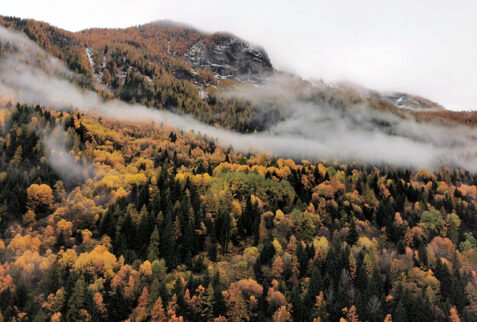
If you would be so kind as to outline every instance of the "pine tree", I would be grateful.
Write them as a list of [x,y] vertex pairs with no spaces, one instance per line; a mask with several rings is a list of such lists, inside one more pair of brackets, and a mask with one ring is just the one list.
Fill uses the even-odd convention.
[[355,286],[359,289],[363,291],[367,288],[368,284],[368,276],[366,271],[365,266],[362,261],[359,261],[359,262],[357,266],[357,272],[355,280]]
[[82,277],[76,281],[76,282],[71,296],[68,301],[68,310],[66,316],[67,320],[71,321],[75,320],[78,316],[80,310],[84,308],[86,301],[87,292],[86,289],[86,284]]
[[308,262],[309,260],[308,255],[304,247],[302,242],[299,242],[297,248],[296,254],[299,264],[300,276],[304,276],[305,272],[306,273],[308,266]]
[[441,292],[444,296],[448,294],[452,294],[452,277],[449,269],[447,265],[443,263],[442,262],[440,258],[437,261],[436,265],[435,274],[437,278],[438,278],[441,284]]
[[293,321],[307,321],[309,316],[310,310],[311,309],[307,308],[303,305],[303,301],[298,288],[294,288],[291,294],[291,299],[290,299],[292,306],[292,311]]
[[160,253],[166,261],[167,267],[170,269],[176,267],[176,245],[174,235],[173,226],[171,218],[171,215],[166,215],[164,219],[164,228],[160,232],[160,239],[161,237],[160,246]]
[[315,299],[319,294],[320,291],[323,290],[323,282],[320,270],[317,264],[316,263],[313,267],[309,284],[308,293],[311,298],[311,299]]
[[244,209],[243,209],[241,217],[239,219],[239,233],[242,235],[248,236],[252,234],[253,230],[254,222],[258,219],[259,215],[256,203],[252,203],[251,197],[249,194],[246,199],[246,204]]
[[156,225],[151,236],[148,249],[147,252],[147,257],[150,262],[152,262],[155,260],[159,259],[159,251],[160,241],[159,230],[157,226]]
[[352,246],[358,241],[359,235],[357,231],[356,226],[355,220],[356,219],[352,218],[349,231],[346,237],[346,242],[351,246]]
[[183,249],[183,257],[190,258],[191,258],[193,253],[194,253],[195,241],[194,243],[195,237],[193,223],[193,217],[189,217],[189,218],[185,224],[184,234],[182,239]]
[[220,281],[220,277],[218,272],[216,272],[212,280],[213,293],[212,302],[212,308],[213,314],[214,316],[225,315],[226,313],[226,308],[225,301],[224,297],[222,293],[223,289]]
[[400,301],[397,306],[395,311],[393,315],[393,321],[403,321],[403,322],[407,321],[406,312],[404,307],[402,301]]
[[177,215],[175,218],[175,220],[173,225],[174,233],[174,238],[176,242],[177,242],[182,235],[181,226],[181,225],[180,221]]
[[258,261],[261,265],[268,265],[272,262],[271,261],[275,255],[276,251],[274,246],[273,245],[271,236],[269,236],[265,241],[259,256]]
[[227,250],[228,243],[231,237],[231,229],[232,219],[224,203],[222,203],[218,210],[216,228],[216,234],[222,246],[222,253],[225,254]]
[[107,234],[110,238],[114,239],[115,235],[115,228],[116,222],[114,217],[113,208],[114,207],[110,207],[104,214],[101,219],[99,227],[101,235]]
[[108,310],[108,316],[111,321],[121,321],[127,318],[130,311],[129,303],[125,300],[123,291],[121,287],[117,286],[113,295],[109,297],[107,306]]
[[157,279],[159,278],[154,278],[150,288],[150,296],[149,296],[151,304],[152,303],[154,303],[160,295],[160,281]]
[[140,215],[141,215],[139,223],[137,230],[137,237],[136,235],[137,246],[136,248],[140,257],[147,256],[148,251],[148,247],[151,237],[152,232],[156,228],[155,217],[148,212],[145,205],[141,209]]
[[136,230],[135,225],[129,212],[128,212],[125,217],[123,222],[120,228],[120,233],[117,240],[116,245],[120,245],[120,248],[116,250],[117,252],[122,253],[127,249],[134,249],[135,242]]

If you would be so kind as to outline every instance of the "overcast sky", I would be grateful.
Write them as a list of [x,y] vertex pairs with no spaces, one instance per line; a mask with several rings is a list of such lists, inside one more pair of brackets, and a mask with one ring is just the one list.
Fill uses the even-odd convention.
[[173,0],[169,1],[157,0],[88,0],[76,1],[54,0],[2,0],[0,4],[0,14],[42,20],[71,31],[76,31],[91,27],[123,27],[141,24],[160,19],[169,19],[187,23],[206,31],[229,31],[266,49],[275,67],[279,69],[294,72],[306,78],[321,78],[330,82],[348,80],[373,89],[403,91],[424,96],[455,110],[477,109],[477,1],[469,0],[391,0],[335,0],[331,1],[313,0],[304,1],[256,0],[227,1],[223,0]]

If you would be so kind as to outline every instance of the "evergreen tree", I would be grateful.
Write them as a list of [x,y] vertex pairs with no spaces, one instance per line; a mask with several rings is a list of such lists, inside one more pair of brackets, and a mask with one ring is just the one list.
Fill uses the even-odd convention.
[[406,316],[406,312],[404,307],[401,301],[400,300],[397,306],[393,315],[392,314],[393,321],[404,321],[402,322],[408,321]]
[[157,226],[155,226],[154,230],[151,236],[147,253],[147,257],[150,262],[152,262],[157,259],[159,259],[159,251],[160,241],[159,230]]
[[125,320],[128,316],[130,309],[130,303],[125,300],[123,291],[121,287],[117,286],[112,296],[109,297],[108,302],[107,308],[108,312],[108,316],[111,321],[120,321]]
[[174,235],[172,219],[170,214],[165,216],[164,221],[164,227],[160,233],[160,253],[165,260],[168,268],[171,269],[176,266],[176,245]]
[[356,225],[354,217],[351,220],[350,227],[349,231],[346,237],[346,242],[351,246],[352,246],[358,241],[359,235],[356,228]]
[[300,274],[300,276],[304,276],[308,268],[308,264],[309,258],[307,253],[304,247],[302,242],[299,242],[297,247],[296,254],[296,255],[298,259]]
[[293,321],[302,322],[302,321],[306,321],[313,315],[309,314],[311,313],[311,308],[308,308],[304,306],[302,298],[300,292],[298,288],[296,288],[292,291],[291,295],[292,313]]
[[275,255],[276,252],[272,242],[272,236],[268,236],[264,242],[263,246],[258,259],[259,265],[270,265],[272,260]]
[[259,217],[259,215],[256,203],[252,203],[251,197],[249,194],[246,199],[246,204],[239,219],[239,225],[240,234],[243,235],[248,236],[252,234],[253,230],[254,224],[257,220],[257,217]]
[[211,285],[213,290],[212,297],[212,308],[213,316],[221,316],[219,315],[225,316],[226,312],[226,307],[225,300],[222,293],[223,289],[223,288],[218,271],[216,271],[211,281]]
[[228,243],[231,237],[230,235],[232,219],[227,209],[224,204],[220,204],[217,216],[216,230],[216,234],[221,245],[223,254],[227,252]]
[[324,287],[322,278],[321,273],[319,267],[317,263],[316,262],[313,266],[308,289],[308,293],[314,303],[315,298],[319,295],[320,291],[322,291]]
[[72,292],[71,296],[68,301],[66,318],[70,321],[75,321],[79,315],[79,311],[84,308],[86,302],[87,292],[86,288],[86,284],[83,278],[79,278],[76,282]]

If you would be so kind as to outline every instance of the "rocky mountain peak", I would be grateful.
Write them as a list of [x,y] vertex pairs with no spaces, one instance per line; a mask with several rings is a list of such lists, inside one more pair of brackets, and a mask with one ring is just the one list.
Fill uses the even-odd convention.
[[215,33],[204,39],[202,39],[195,43],[184,56],[187,62],[194,68],[199,68],[211,70],[217,78],[226,79],[233,79],[239,81],[250,81],[254,82],[263,80],[274,71],[267,53],[261,48],[257,48],[242,40],[230,34],[224,33]]

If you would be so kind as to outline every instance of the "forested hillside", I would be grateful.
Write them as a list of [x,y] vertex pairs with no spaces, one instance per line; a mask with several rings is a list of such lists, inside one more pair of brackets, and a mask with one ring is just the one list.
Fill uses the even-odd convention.
[[[0,17],[0,24],[23,32],[49,53],[63,60],[69,68],[80,76],[77,82],[80,86],[95,90],[106,99],[115,97],[128,102],[142,104],[160,109],[170,109],[194,115],[198,120],[244,132],[263,131],[263,124],[257,120],[268,119],[268,112],[261,109],[255,109],[247,102],[230,99],[225,100],[216,95],[217,86],[228,87],[237,82],[232,75],[241,76],[240,71],[258,75],[263,71],[271,71],[271,66],[264,52],[260,58],[260,64],[239,68],[238,64],[243,61],[248,62],[247,57],[240,59],[231,58],[230,64],[236,64],[233,68],[223,62],[224,68],[239,69],[233,74],[223,74],[223,69],[219,69],[215,75],[211,70],[188,64],[185,55],[199,40],[208,48],[220,47],[223,43],[233,39],[232,47],[238,44],[256,55],[263,53],[250,47],[235,37],[227,34],[219,33],[210,35],[204,34],[190,27],[170,22],[159,22],[126,29],[91,29],[76,33],[71,33],[38,21],[4,17]],[[225,52],[219,58],[224,59],[228,57]]]
[[[434,171],[368,163],[289,159],[274,155],[238,152],[199,132],[182,131],[165,124],[105,118],[96,113],[21,104],[2,97],[0,113],[0,308],[3,321],[444,321],[477,321],[477,173],[446,165]],[[107,101],[118,99],[192,115],[200,121],[243,132],[260,131],[282,118],[282,100],[257,108],[255,101],[215,93],[239,83],[257,90],[260,80],[244,80],[235,74],[224,80],[211,69],[202,69],[183,56],[196,44],[236,43],[224,34],[206,35],[186,26],[156,23],[122,30],[88,30],[74,34],[37,22],[1,17],[0,23],[22,31],[76,72],[75,85],[95,90]],[[411,115],[421,122],[475,125],[474,113],[405,111],[378,96],[359,96],[354,91],[328,87],[312,87],[308,82],[297,80],[305,101],[325,102],[335,109],[347,110],[367,104],[372,111],[389,111],[406,120]],[[258,68],[257,76],[271,70],[265,62],[260,67],[249,65],[240,68]],[[93,65],[87,60],[90,48]]]
[[[446,321],[451,313],[469,321],[476,317],[475,283],[477,191],[477,177],[464,171],[444,169],[436,173],[340,164],[322,164],[270,158],[265,155],[247,156],[219,147],[210,139],[189,133],[180,133],[166,126],[108,121],[76,113],[53,112],[42,108],[18,105],[2,111],[0,156],[2,251],[0,305],[4,320],[106,320],[211,320],[215,319],[297,321],[355,319],[372,321],[395,320]],[[77,175],[60,178],[48,160],[52,152],[71,154],[73,162],[63,164],[64,172]]]

